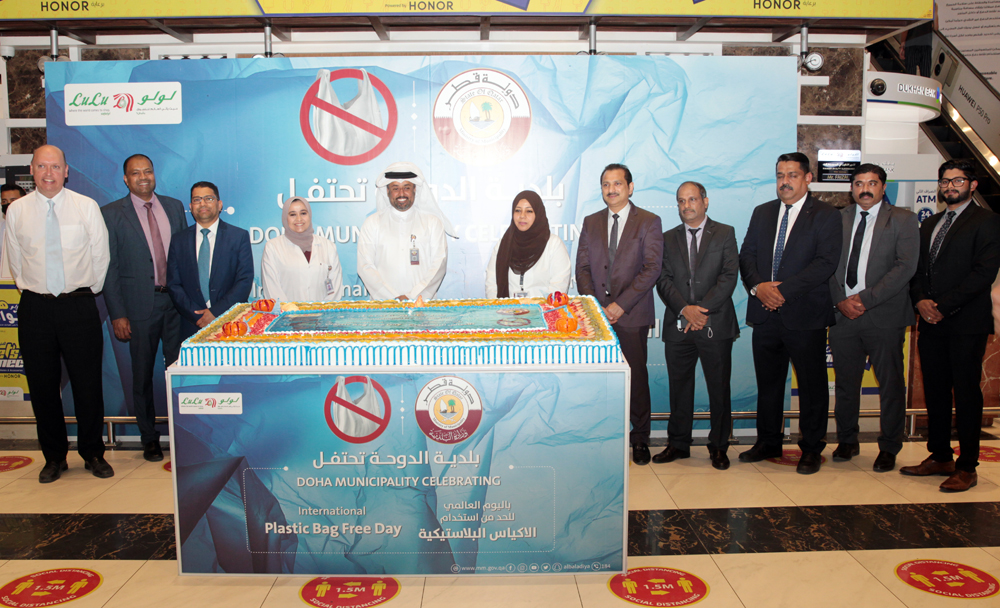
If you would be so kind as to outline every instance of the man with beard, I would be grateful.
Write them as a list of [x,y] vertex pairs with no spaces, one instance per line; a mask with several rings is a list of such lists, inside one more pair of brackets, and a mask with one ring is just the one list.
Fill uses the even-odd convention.
[[377,180],[376,212],[365,220],[360,230],[357,251],[357,267],[359,276],[373,300],[414,300],[422,296],[425,300],[434,299],[445,275],[447,263],[447,235],[455,236],[453,227],[440,210],[432,192],[416,165],[406,162],[392,163]]
[[829,339],[835,372],[835,414],[839,444],[832,456],[834,461],[848,461],[861,452],[858,440],[861,385],[866,362],[870,360],[879,388],[881,419],[878,454],[873,466],[875,472],[886,472],[895,468],[895,457],[902,448],[906,402],[905,373],[903,347],[906,330],[914,321],[908,283],[915,272],[919,255],[919,226],[915,213],[884,203],[886,172],[878,165],[864,164],[854,169],[851,179],[853,204],[840,211],[843,221],[843,247],[839,266],[830,281],[830,289],[837,309],[835,325],[830,328]]
[[[919,316],[917,345],[921,363],[928,420],[928,457],[919,465],[902,467],[899,473],[916,476],[949,475],[939,488],[947,492],[965,491],[976,485],[983,401],[981,388],[982,362],[988,337],[993,331],[990,290],[1000,268],[1000,216],[974,203],[971,197],[978,184],[973,163],[968,160],[950,160],[939,167],[939,198],[948,209],[925,220],[920,229],[920,255],[917,271],[910,284],[910,294]],[[950,442],[953,392],[960,455],[955,462]]]

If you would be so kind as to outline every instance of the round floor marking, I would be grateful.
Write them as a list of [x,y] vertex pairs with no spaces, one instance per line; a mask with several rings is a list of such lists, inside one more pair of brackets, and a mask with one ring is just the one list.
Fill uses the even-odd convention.
[[[780,465],[787,466],[797,466],[802,454],[801,449],[782,449],[782,458],[768,458],[767,461]],[[827,461],[826,457],[821,455],[821,464],[825,464]]]
[[30,608],[56,605],[72,601],[85,596],[97,589],[102,584],[102,576],[98,573],[87,569],[68,568],[42,571],[20,577],[0,587],[0,606],[12,608]]
[[299,596],[306,604],[319,608],[370,607],[386,603],[395,597],[400,592],[400,584],[396,579],[389,577],[317,577],[308,582],[300,588]]
[[[1000,462],[1000,448],[989,446],[981,446],[978,460],[981,462]],[[954,452],[956,456],[960,456],[960,448],[956,445]]]
[[981,599],[995,596],[1000,590],[1000,584],[992,575],[971,566],[952,562],[937,560],[911,560],[898,565],[895,571],[897,577],[910,586],[929,593],[955,598],[968,599]]
[[705,598],[709,592],[709,585],[697,576],[681,570],[650,567],[630,569],[627,573],[615,575],[609,579],[608,588],[615,595],[621,599],[638,605],[654,607],[675,607],[691,605]]
[[162,467],[165,471],[170,472],[172,471],[172,461],[168,461],[162,465]]
[[0,456],[0,473],[20,469],[25,467],[32,463],[33,459],[27,456],[15,455],[10,456]]

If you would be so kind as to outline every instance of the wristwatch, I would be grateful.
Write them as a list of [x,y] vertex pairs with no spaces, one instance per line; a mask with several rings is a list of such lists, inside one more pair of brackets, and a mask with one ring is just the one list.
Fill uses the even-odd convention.
[[750,295],[754,297],[758,296],[757,295],[757,291],[759,284],[758,282],[758,284],[752,287],[750,291]]

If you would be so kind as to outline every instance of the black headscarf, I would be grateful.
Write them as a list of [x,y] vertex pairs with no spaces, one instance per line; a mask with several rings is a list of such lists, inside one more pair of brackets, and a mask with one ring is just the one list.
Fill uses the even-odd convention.
[[[550,236],[550,231],[545,208],[541,197],[535,191],[525,190],[515,196],[512,205],[512,218],[511,223],[501,240],[496,261],[497,298],[510,297],[508,281],[508,268],[519,274],[523,274],[537,263],[544,251]],[[528,230],[522,231],[518,229],[513,219],[514,209],[521,200],[527,200],[533,209],[535,217],[534,222]]]

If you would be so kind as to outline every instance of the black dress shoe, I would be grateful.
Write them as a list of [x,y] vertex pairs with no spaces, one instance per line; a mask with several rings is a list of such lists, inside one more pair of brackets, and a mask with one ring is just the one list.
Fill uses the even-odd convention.
[[887,472],[893,470],[895,467],[895,463],[896,459],[894,454],[884,451],[880,451],[873,465],[873,470],[876,472]]
[[47,461],[46,463],[39,473],[39,483],[50,483],[60,479],[61,473],[69,468],[65,459],[61,461]]
[[833,453],[831,458],[836,462],[841,462],[850,461],[852,457],[860,454],[860,447],[858,443],[840,443]]
[[821,457],[819,453],[809,452],[807,453],[803,453],[798,462],[796,470],[797,473],[807,475],[816,473],[820,470],[821,462]]
[[720,470],[727,470],[730,466],[730,461],[725,451],[710,449],[711,461],[713,468]]
[[651,459],[650,451],[647,444],[635,444],[632,448],[632,458],[634,463],[638,465],[647,465]]
[[690,456],[690,450],[684,450],[676,448],[672,446],[668,446],[667,448],[657,455],[653,456],[652,461],[655,463],[668,463],[678,459],[689,458]]
[[85,469],[91,471],[94,476],[100,478],[109,478],[114,476],[114,471],[108,462],[101,456],[96,456],[85,460]]
[[738,459],[742,462],[759,462],[769,458],[781,458],[783,454],[782,448],[766,448],[760,444],[755,444],[752,448],[747,451],[740,454]]
[[143,445],[143,456],[145,460],[152,462],[158,462],[163,460],[163,453],[159,441],[153,441]]

